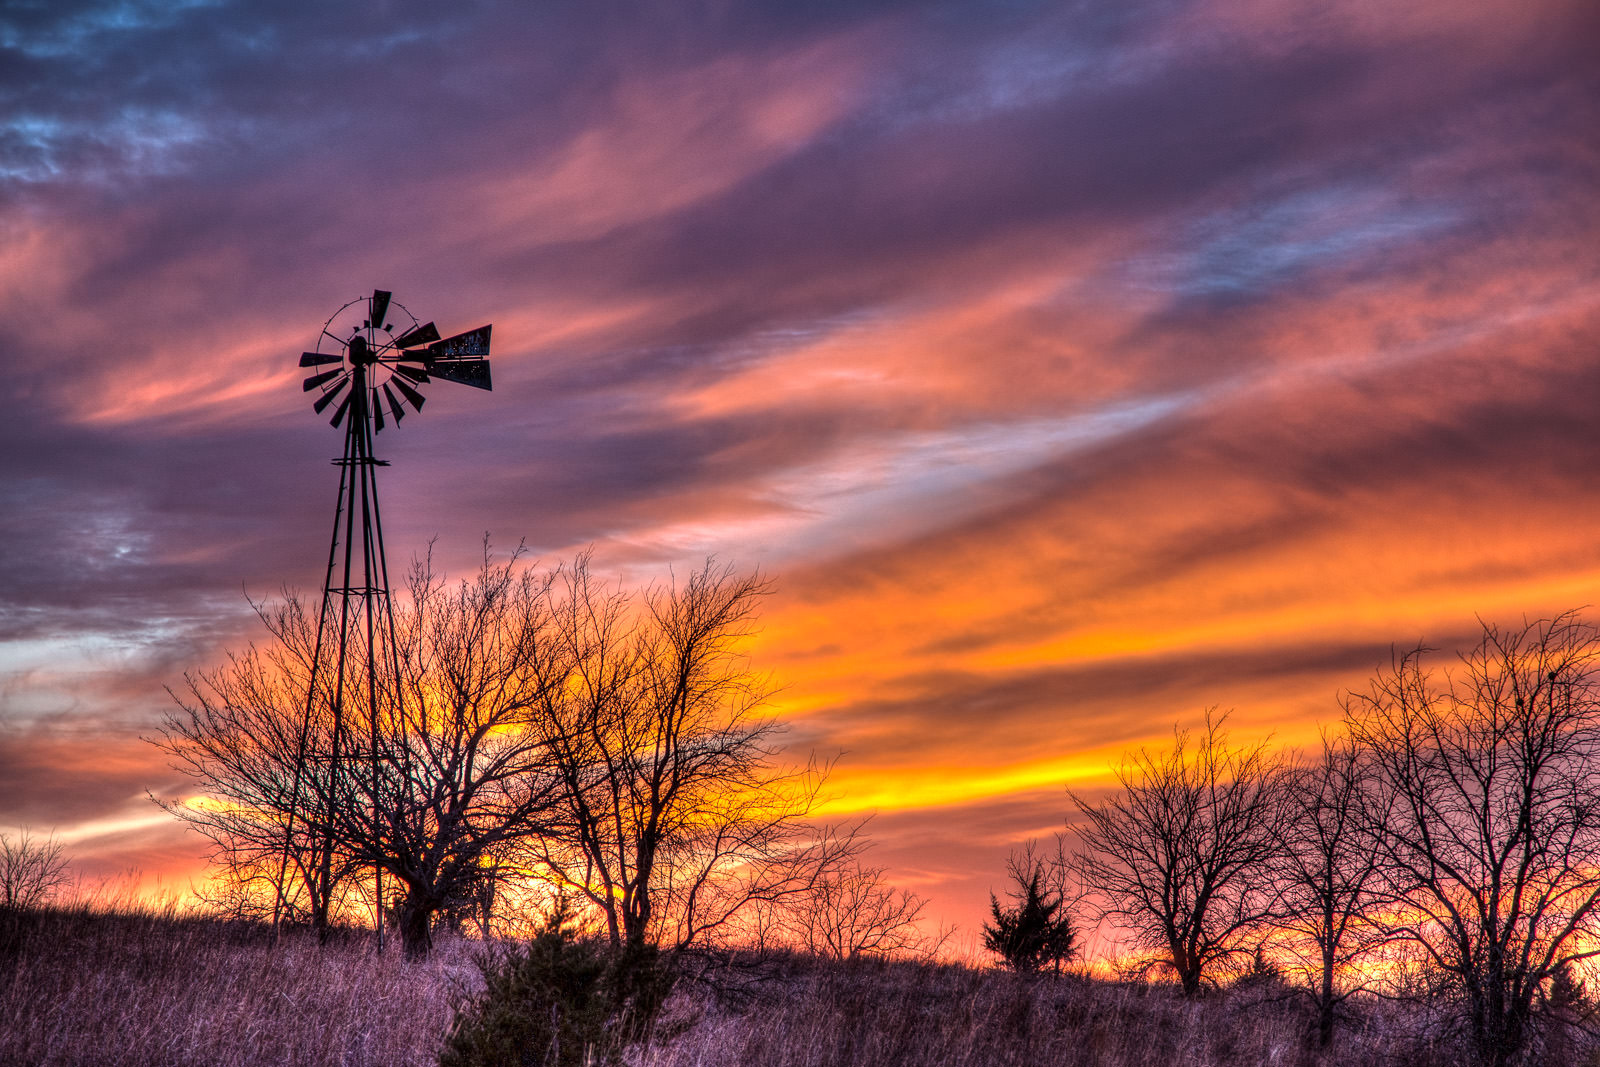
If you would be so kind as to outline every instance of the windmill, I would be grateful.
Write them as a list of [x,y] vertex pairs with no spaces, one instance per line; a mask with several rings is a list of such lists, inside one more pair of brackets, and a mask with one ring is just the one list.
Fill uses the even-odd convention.
[[[388,463],[373,456],[373,438],[392,423],[397,429],[408,410],[420,412],[426,400],[420,388],[437,379],[490,390],[490,325],[442,339],[433,322],[422,324],[386,290],[345,303],[323,326],[315,350],[302,353],[299,365],[312,371],[302,389],[317,395],[311,407],[320,415],[332,407],[331,426],[344,428],[343,456],[333,461],[341,473],[317,631],[276,888],[274,929],[283,908],[288,858],[308,762],[308,739],[314,714],[325,710],[331,724],[326,749],[313,757],[322,765],[323,803],[331,808],[336,799],[365,795],[374,832],[380,823],[380,702],[397,698],[399,667],[375,470]],[[331,885],[332,810],[323,812],[326,839],[310,878],[322,878],[320,899],[326,902]],[[374,863],[374,906],[379,952],[383,945],[382,868]],[[350,712],[366,712],[366,752],[353,726]]]

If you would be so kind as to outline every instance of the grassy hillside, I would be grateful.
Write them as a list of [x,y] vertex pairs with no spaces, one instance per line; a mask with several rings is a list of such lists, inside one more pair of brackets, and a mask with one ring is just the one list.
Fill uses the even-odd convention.
[[353,937],[319,951],[315,938],[296,932],[274,945],[263,928],[153,913],[72,910],[0,916],[0,1064],[229,1067],[343,1064],[352,1067],[404,1067],[434,1063],[437,1044],[452,1016],[451,993],[460,976],[475,977],[465,945],[446,945],[425,965],[405,965],[394,952],[377,959],[366,937]]
[[[1426,1067],[1460,1063],[1463,1056],[1443,1018],[1411,1006],[1369,1000],[1358,1005],[1327,1055],[1309,1042],[1310,1021],[1296,995],[1269,980],[1185,1002],[1169,987],[1074,978],[1029,980],[961,966],[872,961],[842,964],[795,958],[726,961],[679,988],[653,1042],[630,1057],[639,1067],[893,1067],[1025,1067],[1104,1065],[1363,1064]],[[64,910],[0,917],[0,1063],[51,1065],[263,1065],[432,1065],[458,999],[477,989],[476,943],[447,940],[427,963],[414,966],[373,954],[369,938],[355,933],[322,948],[298,931],[273,944],[260,927],[150,913]],[[1566,1038],[1548,1044],[1542,1061],[1554,1065],[1594,1062],[1595,1044]]]

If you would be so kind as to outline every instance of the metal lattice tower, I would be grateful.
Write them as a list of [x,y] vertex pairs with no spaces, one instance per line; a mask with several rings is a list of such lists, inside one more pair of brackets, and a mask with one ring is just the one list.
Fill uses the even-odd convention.
[[[331,426],[345,428],[344,454],[332,462],[340,468],[340,482],[279,867],[273,926],[277,927],[285,900],[285,882],[296,817],[324,828],[308,877],[314,907],[325,909],[331,896],[335,822],[366,818],[368,841],[383,842],[382,720],[400,701],[399,661],[376,481],[377,468],[389,464],[373,455],[373,437],[392,422],[398,428],[407,408],[420,412],[426,399],[418,388],[435,378],[490,390],[490,325],[443,339],[432,322],[421,324],[385,290],[346,303],[324,324],[315,351],[303,353],[298,364],[315,372],[303,381],[303,391],[319,393],[312,407],[319,414],[334,405]],[[373,866],[374,912],[379,952],[383,946],[382,866],[376,855],[365,857]],[[320,723],[326,736],[313,744],[314,723]]]

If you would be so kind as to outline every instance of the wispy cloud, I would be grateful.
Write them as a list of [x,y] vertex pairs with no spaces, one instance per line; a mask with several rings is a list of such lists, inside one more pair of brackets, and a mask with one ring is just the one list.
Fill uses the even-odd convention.
[[467,567],[484,530],[552,557],[592,543],[601,565],[643,580],[711,553],[774,571],[780,583],[754,654],[778,675],[797,750],[849,750],[837,773],[840,810],[879,807],[884,856],[963,919],[984,899],[973,870],[1062,813],[1062,781],[1087,782],[1126,745],[1157,741],[1208,703],[1238,706],[1241,725],[1295,741],[1397,640],[1453,641],[1473,620],[1593,603],[1600,588],[1592,399],[1600,385],[1600,155],[1594,7],[1574,2],[1400,5],[1153,2],[1127,5],[947,4],[523,6],[73,3],[8,6],[0,20],[0,738],[0,825],[60,826],[100,869],[194,865],[200,847],[147,821],[145,793],[181,787],[146,744],[169,684],[252,636],[244,596],[315,583],[328,529],[337,434],[310,414],[293,360],[338,303],[380,286],[443,326],[496,322],[495,392],[434,390],[425,415],[381,439],[388,542],[399,559],[438,534],[443,565]]

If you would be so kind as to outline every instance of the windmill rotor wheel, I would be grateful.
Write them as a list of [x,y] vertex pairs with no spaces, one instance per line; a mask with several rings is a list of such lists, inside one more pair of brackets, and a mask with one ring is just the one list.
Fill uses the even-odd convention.
[[443,339],[432,321],[423,325],[387,291],[375,290],[371,297],[360,297],[345,304],[328,319],[319,335],[316,350],[302,353],[299,366],[313,371],[302,383],[305,393],[317,392],[312,409],[320,414],[332,405],[331,425],[338,427],[352,406],[356,381],[363,382],[366,393],[364,408],[376,431],[382,431],[390,418],[397,426],[407,410],[420,411],[426,399],[418,388],[436,377],[486,390],[492,389],[488,357],[492,326],[488,325]]

